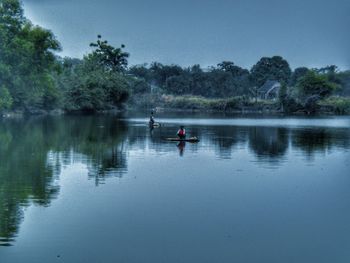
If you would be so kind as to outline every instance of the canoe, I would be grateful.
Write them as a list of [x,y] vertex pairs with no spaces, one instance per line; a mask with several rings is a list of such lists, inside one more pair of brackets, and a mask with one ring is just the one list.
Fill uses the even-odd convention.
[[200,140],[196,137],[192,137],[184,139],[176,138],[164,138],[165,140],[170,141],[183,142],[181,141],[186,142],[199,142]]
[[159,123],[155,122],[154,124],[153,122],[153,126],[150,122],[149,125],[150,128],[155,127],[159,127],[162,125]]

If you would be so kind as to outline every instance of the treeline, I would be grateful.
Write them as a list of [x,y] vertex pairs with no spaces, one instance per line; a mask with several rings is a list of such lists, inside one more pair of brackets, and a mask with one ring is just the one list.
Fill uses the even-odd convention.
[[[341,72],[333,65],[318,69],[311,69],[304,67],[296,68],[293,72],[287,61],[278,55],[273,57],[263,57],[249,70],[236,65],[232,62],[228,61],[223,62],[214,67],[210,67],[204,70],[198,65],[186,68],[182,68],[177,65],[165,65],[156,63],[133,66],[129,68],[129,74],[136,77],[144,82],[134,89],[134,93],[163,94],[169,94],[177,96],[190,95],[194,96],[183,100],[184,105],[187,101],[198,101],[198,96],[206,98],[214,98],[221,103],[223,98],[232,98],[239,99],[244,104],[250,102],[257,103],[263,86],[270,81],[274,81],[279,83],[280,87],[274,99],[280,103],[281,110],[291,112],[301,109],[308,111],[316,111],[318,102],[332,95],[343,96],[350,96],[350,71]],[[145,97],[136,96],[134,100],[136,104],[140,99]],[[209,102],[204,99],[203,102]]]
[[119,106],[129,98],[133,80],[127,77],[125,73],[127,67],[129,54],[123,51],[124,47],[116,48],[110,45],[99,36],[96,42],[89,45],[94,49],[81,60],[68,58],[62,59],[54,54],[62,48],[52,32],[38,26],[34,26],[29,20],[24,17],[23,9],[19,0],[0,0],[0,110],[10,110],[35,113],[56,109],[62,109],[66,111],[94,111],[114,108]]
[[349,99],[329,98],[331,95],[350,96],[350,71],[340,72],[335,65],[319,69],[298,68],[293,71],[286,60],[279,56],[261,58],[251,69],[243,68],[229,61],[225,61],[215,66],[204,69],[197,65],[183,68],[177,65],[165,65],[155,62],[149,65],[139,65],[128,67],[128,53],[124,51],[125,45],[115,48],[98,35],[97,41],[90,44],[92,51],[81,59],[61,58],[54,54],[61,49],[60,44],[51,31],[32,24],[23,14],[22,6],[18,0],[0,0],[0,111],[8,110],[35,113],[57,109],[61,109],[68,112],[81,111],[91,112],[121,108],[127,102],[130,107],[154,107],[163,95],[185,96],[193,96],[197,98],[208,98],[223,99],[232,98],[243,103],[258,103],[262,85],[272,80],[281,84],[276,99],[280,105],[281,110],[289,112],[305,109],[309,112],[317,110],[318,106],[328,98],[329,103],[342,105],[350,108]]
[[55,107],[58,97],[54,79],[52,75],[57,69],[57,65],[55,56],[53,52],[60,50],[60,45],[51,32],[38,26],[34,26],[24,17],[21,5],[18,0],[1,0],[0,3],[0,109],[23,109],[30,110],[33,108],[48,108]]

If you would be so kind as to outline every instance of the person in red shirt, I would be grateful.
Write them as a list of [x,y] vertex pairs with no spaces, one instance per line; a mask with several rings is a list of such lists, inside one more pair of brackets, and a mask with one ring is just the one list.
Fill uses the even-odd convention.
[[186,132],[184,128],[184,126],[180,126],[180,128],[177,133],[177,136],[181,139],[185,139],[186,137]]

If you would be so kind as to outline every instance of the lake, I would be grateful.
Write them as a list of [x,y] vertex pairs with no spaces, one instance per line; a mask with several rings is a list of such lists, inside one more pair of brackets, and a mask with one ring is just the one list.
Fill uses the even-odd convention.
[[[261,263],[286,262],[349,263],[350,256],[350,117],[311,117],[232,116],[183,113],[158,114],[154,117],[163,125],[150,131],[147,125],[147,116],[134,113],[126,115],[35,117],[27,119],[0,119],[0,263],[95,262],[189,262],[254,262]],[[162,138],[174,136],[180,124],[184,124],[189,136],[198,136],[200,143],[187,143],[167,142]]]

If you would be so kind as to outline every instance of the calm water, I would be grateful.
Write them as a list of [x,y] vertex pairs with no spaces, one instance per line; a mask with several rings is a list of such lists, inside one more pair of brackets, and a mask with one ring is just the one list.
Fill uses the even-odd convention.
[[[350,118],[295,118],[239,117],[179,115],[171,116],[165,114],[157,119],[165,125],[150,132],[146,124],[146,116],[100,116],[33,118],[26,120],[0,120],[0,263],[24,262],[29,263],[66,262],[187,262],[254,262],[261,263],[286,262],[349,263],[350,257]],[[181,144],[165,142],[162,138],[173,136],[180,123],[185,123],[188,134],[197,136],[202,140],[197,144]]]

